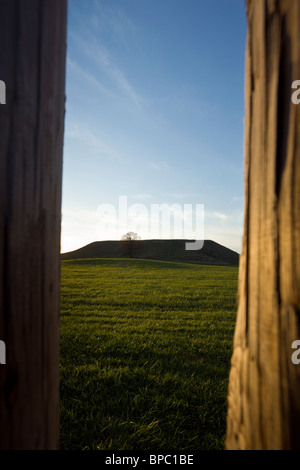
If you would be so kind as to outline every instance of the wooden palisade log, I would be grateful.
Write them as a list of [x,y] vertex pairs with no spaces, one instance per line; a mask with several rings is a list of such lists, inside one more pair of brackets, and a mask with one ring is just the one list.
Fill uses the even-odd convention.
[[0,449],[54,449],[58,448],[59,424],[59,314],[61,193],[63,132],[64,128],[66,32],[66,0],[0,0],[0,79],[6,84],[6,104],[0,104],[0,186],[1,190],[0,211],[0,339],[6,344],[6,364],[0,366]]
[[300,366],[291,361],[293,340],[300,339],[300,106],[292,102],[292,82],[300,79],[300,2],[296,0],[247,0],[248,29],[246,59],[246,80],[245,89],[246,105],[245,128],[245,206],[244,231],[239,276],[239,302],[229,382],[226,449],[300,449]]

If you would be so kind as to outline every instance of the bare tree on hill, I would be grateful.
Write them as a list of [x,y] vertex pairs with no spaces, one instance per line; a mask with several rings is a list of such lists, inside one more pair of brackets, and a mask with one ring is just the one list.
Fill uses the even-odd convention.
[[129,259],[133,257],[134,240],[135,241],[141,240],[141,237],[135,232],[130,232],[132,231],[128,232],[121,237],[121,244],[126,247]]

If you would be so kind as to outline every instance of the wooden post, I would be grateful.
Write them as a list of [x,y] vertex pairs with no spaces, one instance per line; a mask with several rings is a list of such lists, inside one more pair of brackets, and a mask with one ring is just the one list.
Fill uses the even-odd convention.
[[0,0],[0,79],[5,83],[6,97],[5,104],[0,104],[0,332],[0,339],[6,345],[6,364],[0,364],[0,449],[58,449],[59,423],[59,302],[60,268],[59,260],[60,246],[62,159],[65,93],[66,17],[66,0]]
[[300,366],[292,362],[292,343],[300,338],[300,105],[292,103],[292,83],[300,78],[300,2],[296,0],[247,0],[248,28],[246,66],[245,167],[245,213],[243,242],[239,278],[239,303],[229,384],[226,449],[300,449]]

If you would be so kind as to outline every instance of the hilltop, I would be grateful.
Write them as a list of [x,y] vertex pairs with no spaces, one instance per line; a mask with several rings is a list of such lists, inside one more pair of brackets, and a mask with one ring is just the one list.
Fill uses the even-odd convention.
[[174,240],[154,239],[152,240],[142,240],[126,242],[116,241],[96,241],[73,251],[61,254],[61,260],[96,258],[130,258],[159,260],[200,264],[229,265],[238,266],[239,262],[239,254],[232,250],[211,240],[205,240],[202,250],[193,250],[189,251],[185,249],[185,244],[195,240]]

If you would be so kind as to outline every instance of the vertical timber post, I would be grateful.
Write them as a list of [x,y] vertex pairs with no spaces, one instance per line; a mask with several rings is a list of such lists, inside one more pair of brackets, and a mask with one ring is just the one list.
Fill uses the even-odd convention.
[[296,0],[247,0],[248,29],[246,59],[246,78],[245,91],[246,105],[245,128],[245,207],[244,230],[239,276],[239,302],[229,380],[226,449],[279,449],[300,449],[300,365],[294,364],[291,358],[293,353],[292,343],[300,338],[300,105],[292,102],[292,83],[300,78],[300,2]]
[[66,25],[67,5],[66,0],[0,0],[0,80],[5,83],[6,99],[0,105],[0,339],[5,344],[6,364],[0,364],[0,449],[14,450],[39,449],[57,449],[59,436],[59,314],[61,197],[65,94]]

